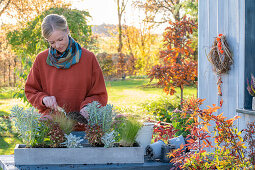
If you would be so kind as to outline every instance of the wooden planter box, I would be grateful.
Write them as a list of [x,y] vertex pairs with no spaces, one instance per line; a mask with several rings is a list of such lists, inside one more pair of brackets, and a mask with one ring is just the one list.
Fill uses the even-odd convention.
[[14,159],[15,165],[39,165],[62,164],[97,164],[120,163],[144,163],[144,153],[143,148],[139,147],[115,147],[111,148],[97,147],[71,148],[25,148],[25,145],[18,144],[15,148],[14,153]]

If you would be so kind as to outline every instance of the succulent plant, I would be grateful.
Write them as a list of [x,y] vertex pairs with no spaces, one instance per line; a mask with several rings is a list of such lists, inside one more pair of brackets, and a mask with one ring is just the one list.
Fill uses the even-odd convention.
[[62,145],[68,148],[80,148],[82,147],[81,142],[84,140],[80,137],[76,137],[78,136],[73,135],[70,133],[69,135],[65,134],[64,137],[65,135],[66,141],[60,144],[62,144]]
[[92,125],[87,124],[86,127],[86,131],[85,129],[86,134],[86,138],[90,144],[91,145],[96,147],[99,146],[104,146],[104,145],[101,140],[101,139],[104,134],[103,130],[100,125],[96,124]]
[[62,129],[60,128],[59,124],[55,122],[51,122],[50,125],[50,130],[49,134],[51,142],[51,147],[61,147],[61,143],[63,143],[65,141],[64,137],[64,133]]
[[255,97],[255,78],[253,74],[251,74],[251,78],[250,85],[248,79],[247,80],[247,89],[250,95],[254,97]]

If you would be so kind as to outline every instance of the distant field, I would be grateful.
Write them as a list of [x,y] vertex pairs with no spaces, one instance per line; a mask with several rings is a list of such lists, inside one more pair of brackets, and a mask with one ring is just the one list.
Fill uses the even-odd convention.
[[[162,89],[152,87],[148,88],[143,87],[148,84],[149,80],[147,79],[130,79],[124,81],[118,80],[120,81],[106,81],[106,83],[108,94],[108,103],[113,104],[115,108],[124,113],[138,114],[141,116],[145,113],[141,105],[147,101],[156,100],[161,97],[166,95]],[[4,155],[13,154],[13,150],[16,144],[22,142],[15,136],[18,135],[14,133],[13,127],[10,120],[7,116],[10,114],[10,110],[13,106],[17,104],[21,106],[25,106],[21,100],[12,98],[12,88],[1,88],[0,91],[0,155]],[[196,87],[185,87],[184,94],[186,96],[196,96],[197,92]],[[177,89],[177,97],[179,94],[181,90]],[[172,96],[175,100],[179,100],[176,96]]]

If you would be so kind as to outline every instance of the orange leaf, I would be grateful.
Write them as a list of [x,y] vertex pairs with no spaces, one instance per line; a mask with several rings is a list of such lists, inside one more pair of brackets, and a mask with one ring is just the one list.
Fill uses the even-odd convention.
[[223,99],[221,99],[220,102],[220,107],[222,107],[223,103]]

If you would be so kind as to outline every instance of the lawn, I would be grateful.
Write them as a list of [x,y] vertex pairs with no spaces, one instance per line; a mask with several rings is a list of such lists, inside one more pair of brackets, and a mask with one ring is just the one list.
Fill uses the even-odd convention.
[[[108,103],[113,104],[115,108],[121,112],[126,113],[137,114],[141,116],[145,116],[142,114],[146,114],[142,108],[142,104],[152,100],[156,100],[161,97],[166,95],[161,88],[158,88],[147,86],[150,80],[146,79],[128,79],[124,81],[118,80],[120,81],[106,81],[106,83],[108,94]],[[9,117],[10,111],[9,111],[13,106],[17,104],[20,106],[25,106],[25,104],[20,100],[12,98],[12,88],[1,88],[0,91],[0,155],[4,155],[13,154],[13,150],[16,144],[21,142],[17,137],[14,131],[13,126],[11,122]],[[197,92],[196,87],[190,86],[192,87],[185,87],[184,94],[186,96],[196,96]],[[177,95],[172,97],[179,102],[180,99],[176,96],[178,96],[181,90],[177,89]]]
[[[154,100],[158,98],[167,95],[163,92],[162,88],[148,87],[144,87],[149,83],[149,79],[130,79],[132,80],[118,81],[108,81],[106,82],[109,98],[108,103],[110,103],[118,107],[124,106],[129,107],[139,106],[146,101],[150,100]],[[192,86],[190,87],[185,87],[184,92],[185,97],[189,96],[196,96],[197,88]],[[179,95],[180,91],[180,89],[176,89],[177,91],[177,96]]]

